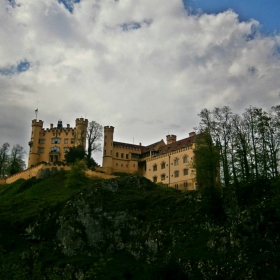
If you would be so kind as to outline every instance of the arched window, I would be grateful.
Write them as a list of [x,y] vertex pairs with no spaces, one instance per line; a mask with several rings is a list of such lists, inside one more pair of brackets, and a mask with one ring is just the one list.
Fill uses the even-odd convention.
[[180,159],[176,158],[174,160],[174,166],[178,165],[179,164],[179,160]]
[[154,176],[153,178],[153,182],[156,183],[157,183],[157,176]]
[[179,177],[179,171],[177,169],[174,173],[174,177]]
[[183,163],[187,163],[188,161],[188,156],[186,155],[184,155],[183,159]]
[[165,162],[162,162],[161,165],[161,169],[165,169]]
[[56,146],[52,147],[51,148],[51,152],[59,152],[60,150],[60,148]]
[[164,181],[166,179],[166,175],[165,174],[161,174],[161,181]]

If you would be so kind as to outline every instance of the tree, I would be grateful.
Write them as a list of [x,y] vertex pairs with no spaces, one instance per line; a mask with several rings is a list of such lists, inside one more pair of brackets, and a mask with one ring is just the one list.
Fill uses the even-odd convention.
[[87,141],[87,149],[86,156],[87,166],[90,167],[91,167],[91,163],[93,162],[91,158],[92,158],[92,153],[95,151],[101,151],[101,145],[99,141],[102,139],[103,135],[103,126],[98,123],[94,121],[91,121],[88,126],[86,135]]
[[4,143],[0,149],[0,177],[5,177],[3,176],[7,175],[7,169],[9,158],[8,152],[9,150],[9,146],[11,146],[7,143]]
[[67,164],[73,164],[77,161],[81,160],[85,158],[85,151],[83,146],[78,146],[76,147],[70,147],[68,151],[66,152],[65,156],[65,160]]
[[24,157],[25,151],[24,151],[23,147],[18,144],[16,145],[14,145],[11,151],[11,153],[9,157],[8,167],[8,171],[9,175],[12,175],[21,171],[25,169],[25,163],[23,159]]
[[206,131],[199,133],[197,138],[196,145],[194,152],[195,155],[194,160],[194,166],[196,169],[196,181],[199,188],[209,187],[212,188],[216,186],[219,180],[219,163],[220,157],[219,148],[213,143],[211,135]]

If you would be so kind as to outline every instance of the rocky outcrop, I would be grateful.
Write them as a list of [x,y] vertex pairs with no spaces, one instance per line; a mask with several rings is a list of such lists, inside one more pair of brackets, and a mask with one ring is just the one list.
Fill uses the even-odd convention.
[[[256,187],[252,187],[251,198],[245,198],[243,194],[244,189],[206,189],[201,192],[191,192],[185,193],[157,186],[144,178],[133,176],[104,180],[90,181],[88,185],[80,189],[66,201],[41,210],[36,217],[29,221],[21,234],[25,241],[30,243],[30,249],[23,249],[20,255],[23,263],[32,263],[34,271],[41,261],[44,268],[40,273],[47,279],[51,279],[49,275],[55,275],[61,279],[231,279],[277,279],[279,264],[279,231],[280,225],[278,207],[279,201],[276,189],[266,185],[266,193],[258,192]],[[52,257],[46,261],[46,254]]]

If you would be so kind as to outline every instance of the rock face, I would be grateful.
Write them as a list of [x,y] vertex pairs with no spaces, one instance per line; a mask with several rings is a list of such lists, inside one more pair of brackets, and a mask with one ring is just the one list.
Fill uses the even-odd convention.
[[[22,279],[277,279],[279,264],[279,199],[276,191],[277,187],[270,182],[258,182],[259,186],[251,185],[237,190],[233,188],[221,191],[217,189],[206,189],[201,192],[184,193],[171,189],[160,187],[143,178],[135,176],[129,176],[108,180],[90,180],[85,187],[78,190],[65,201],[40,210],[34,218],[25,220],[18,232],[24,239],[17,248],[18,264],[18,272]],[[9,268],[9,262],[2,261],[2,273]],[[5,249],[8,255],[14,254],[14,250]],[[243,196],[250,190],[251,198]],[[261,186],[266,191],[258,191]]]

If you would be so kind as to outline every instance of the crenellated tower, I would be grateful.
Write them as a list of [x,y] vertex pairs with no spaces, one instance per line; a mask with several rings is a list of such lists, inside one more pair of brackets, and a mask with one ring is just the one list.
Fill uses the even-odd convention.
[[75,122],[76,122],[75,141],[75,146],[77,146],[81,145],[85,147],[86,145],[86,135],[88,124],[88,119],[81,118],[77,118]]
[[113,164],[112,152],[113,150],[113,141],[114,127],[112,126],[104,126],[104,136],[103,155],[103,163],[102,165],[104,169],[105,167],[106,172],[110,174],[111,172],[112,174]]
[[41,120],[37,121],[35,118],[33,121],[32,119],[32,124],[31,139],[28,144],[29,144],[30,148],[29,154],[28,167],[30,167],[37,164],[39,159],[38,145],[39,145],[40,134],[43,128],[43,121]]

